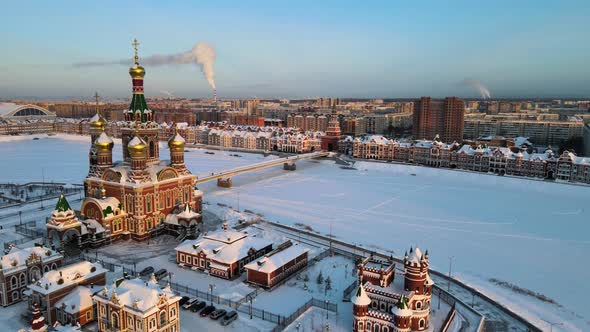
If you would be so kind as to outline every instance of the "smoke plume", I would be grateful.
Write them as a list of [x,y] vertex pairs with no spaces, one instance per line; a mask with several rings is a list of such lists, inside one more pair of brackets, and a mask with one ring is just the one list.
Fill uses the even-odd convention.
[[489,89],[479,81],[470,79],[463,79],[462,84],[470,87],[474,89],[479,92],[479,93],[483,99],[491,99],[491,95]]
[[[214,78],[215,74],[214,69],[214,65],[216,58],[216,53],[214,47],[204,42],[199,42],[190,51],[174,54],[163,54],[153,55],[148,57],[140,58],[140,63],[147,66],[177,65],[181,65],[193,63],[197,64],[200,68],[211,89],[216,89]],[[118,65],[132,65],[132,59],[122,59],[120,60],[97,62],[89,62],[75,63],[73,67],[92,67]]]

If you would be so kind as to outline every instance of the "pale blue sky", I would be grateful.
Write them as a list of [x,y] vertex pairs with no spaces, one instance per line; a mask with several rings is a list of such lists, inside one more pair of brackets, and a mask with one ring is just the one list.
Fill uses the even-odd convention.
[[[91,96],[96,89],[103,95],[113,97],[130,95],[130,84],[126,66],[74,68],[73,63],[89,61],[106,61],[132,57],[131,41],[136,37],[140,40],[140,56],[183,52],[202,41],[213,44],[217,50],[216,80],[220,96],[299,97],[325,96],[354,97],[402,97],[458,95],[465,97],[476,96],[477,92],[459,83],[466,78],[482,81],[498,97],[525,96],[590,96],[590,1],[380,1],[75,1],[24,1],[3,3],[0,27],[0,96],[78,97]],[[193,65],[146,67],[146,91],[151,96],[161,95],[161,89],[186,97],[208,97],[212,94],[198,68]]]

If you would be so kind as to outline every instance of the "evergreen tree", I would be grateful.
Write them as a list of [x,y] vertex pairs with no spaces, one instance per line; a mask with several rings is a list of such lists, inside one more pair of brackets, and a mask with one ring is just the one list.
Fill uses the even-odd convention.
[[317,284],[322,284],[324,280],[324,278],[322,273],[320,270],[320,273],[318,275],[316,280]]
[[306,273],[303,278],[304,283],[305,282],[309,282],[309,277],[307,273]]

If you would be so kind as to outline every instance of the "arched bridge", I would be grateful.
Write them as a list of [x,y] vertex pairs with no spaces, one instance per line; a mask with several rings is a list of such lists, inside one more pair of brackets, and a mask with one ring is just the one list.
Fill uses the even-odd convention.
[[231,187],[231,178],[237,175],[266,168],[282,165],[285,170],[295,170],[295,162],[301,160],[319,158],[328,156],[329,152],[320,151],[322,152],[314,152],[275,159],[258,163],[238,167],[231,169],[208,174],[202,174],[197,176],[197,184],[203,183],[215,180],[218,180],[218,186],[225,187]]

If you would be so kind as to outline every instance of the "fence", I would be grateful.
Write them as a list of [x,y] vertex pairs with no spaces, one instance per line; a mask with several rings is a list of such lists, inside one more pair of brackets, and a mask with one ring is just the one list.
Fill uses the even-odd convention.
[[17,233],[27,237],[32,238],[45,237],[45,234],[46,235],[44,231],[40,231],[36,229],[36,223],[35,221],[31,221],[23,224],[18,224],[14,225],[15,231]]
[[311,299],[297,309],[290,315],[283,318],[282,322],[275,327],[272,332],[284,331],[283,330],[292,323],[306,311],[312,307],[316,307],[336,313],[337,313],[337,305],[328,301],[324,301],[315,298],[311,298]]
[[355,279],[351,285],[344,289],[343,294],[343,301],[346,300],[350,301],[350,294],[356,289],[357,285],[357,280]]

